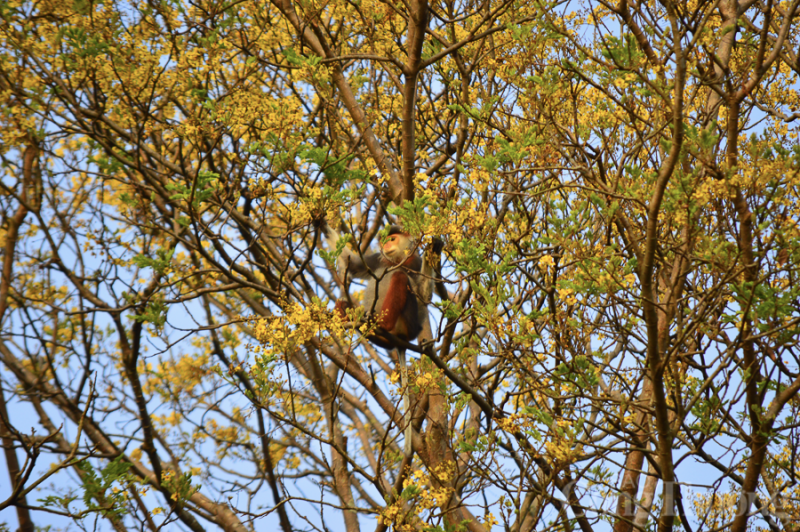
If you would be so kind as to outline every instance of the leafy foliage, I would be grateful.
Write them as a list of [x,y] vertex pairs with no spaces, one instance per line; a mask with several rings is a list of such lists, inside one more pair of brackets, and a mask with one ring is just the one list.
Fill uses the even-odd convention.
[[[0,2],[0,213],[0,363],[0,427],[10,481],[0,487],[0,511],[15,507],[20,526],[133,529],[247,529],[384,531],[593,530],[795,530],[800,514],[797,472],[800,371],[800,146],[798,142],[800,6],[797,2],[632,2],[509,0],[386,3],[380,0],[68,2]],[[409,363],[369,344],[363,287],[337,266],[340,252],[369,253],[393,223],[402,225],[436,273],[429,327],[406,354]],[[347,235],[331,250],[323,237],[325,226]],[[343,315],[332,307],[340,298],[357,305]]]

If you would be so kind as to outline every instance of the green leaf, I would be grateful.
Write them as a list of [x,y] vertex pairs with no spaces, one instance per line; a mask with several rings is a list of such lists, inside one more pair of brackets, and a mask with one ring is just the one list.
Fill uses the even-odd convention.
[[144,255],[139,255],[133,258],[135,264],[140,268],[152,268],[156,273],[163,274],[165,269],[168,267],[175,252],[175,248],[169,249],[171,250],[160,249],[156,251],[157,258],[153,259]]

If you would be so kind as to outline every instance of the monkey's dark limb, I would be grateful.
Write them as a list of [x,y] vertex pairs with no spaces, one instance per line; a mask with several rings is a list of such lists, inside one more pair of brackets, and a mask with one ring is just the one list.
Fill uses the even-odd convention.
[[[386,349],[396,348],[421,354],[426,354],[426,352],[416,344],[410,342],[394,335],[387,331],[377,327],[376,330],[367,338],[373,343]],[[365,322],[363,321],[346,323],[343,325],[348,326],[359,327]],[[381,345],[381,342],[387,345]]]

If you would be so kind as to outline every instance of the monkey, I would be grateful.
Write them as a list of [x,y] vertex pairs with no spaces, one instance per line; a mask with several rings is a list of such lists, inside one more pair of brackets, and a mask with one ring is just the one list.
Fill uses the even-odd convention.
[[[414,252],[415,243],[398,225],[392,225],[380,251],[362,256],[345,247],[338,258],[338,264],[344,274],[367,280],[367,287],[362,304],[368,318],[375,321],[377,328],[368,338],[374,344],[385,349],[398,348],[389,337],[380,333],[385,331],[407,342],[415,340],[422,331],[428,318],[427,308],[432,292],[432,268]],[[326,239],[330,247],[335,250],[340,236],[327,226]],[[340,300],[337,304],[337,309],[341,314],[349,305]]]
[[[369,320],[373,320],[377,327],[367,338],[374,344],[388,350],[397,349],[405,414],[407,418],[404,447],[405,454],[410,454],[412,434],[410,407],[408,393],[408,376],[405,349],[396,344],[385,332],[406,342],[415,341],[428,322],[428,307],[433,289],[432,267],[415,252],[415,244],[407,233],[395,224],[389,230],[386,240],[382,243],[380,252],[368,254],[362,256],[345,247],[336,261],[345,276],[349,275],[367,280],[367,286],[362,304]],[[330,248],[336,250],[340,236],[326,225],[326,239]],[[349,304],[341,299],[336,305],[336,310],[343,316]]]

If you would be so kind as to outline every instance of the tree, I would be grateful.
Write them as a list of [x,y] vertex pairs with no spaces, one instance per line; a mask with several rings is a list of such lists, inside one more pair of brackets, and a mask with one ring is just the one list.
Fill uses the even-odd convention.
[[[115,530],[155,530],[171,522],[182,529],[380,530],[596,530],[797,530],[800,362],[798,351],[800,239],[798,118],[798,0],[663,2],[554,1],[410,2],[288,0],[221,2],[15,2],[0,5],[0,134],[2,138],[2,280],[0,284],[0,426],[10,484],[0,510],[14,508],[22,531],[58,519]],[[416,239],[437,272],[431,324],[412,351],[408,390],[400,389],[398,359],[363,340],[370,324],[332,313],[332,301],[363,289],[338,273],[319,229],[323,220],[347,234],[354,249],[374,249],[386,224],[399,221]],[[403,454],[404,430],[412,423],[412,454]],[[441,256],[431,253],[433,237],[445,242]]]

